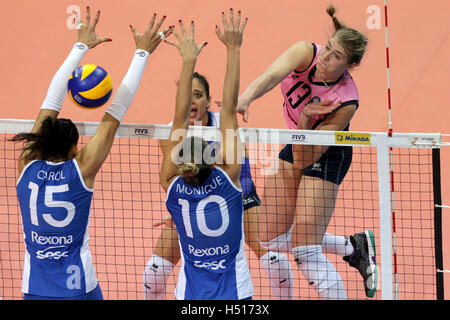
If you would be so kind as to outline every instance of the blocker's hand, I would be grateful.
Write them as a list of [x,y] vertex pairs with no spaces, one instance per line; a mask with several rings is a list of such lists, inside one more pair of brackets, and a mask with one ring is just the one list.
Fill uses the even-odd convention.
[[141,34],[137,32],[135,27],[131,25],[130,26],[136,45],[136,49],[140,49],[152,53],[158,46],[161,42],[163,40],[170,35],[173,31],[173,25],[160,32],[159,30],[166,17],[167,16],[163,16],[155,26],[156,12],[151,19],[146,30]]
[[223,34],[218,26],[216,26],[216,33],[219,39],[229,48],[240,48],[242,44],[243,38],[243,32],[245,28],[248,19],[246,18],[241,24],[241,11],[238,11],[237,16],[235,17],[233,9],[230,9],[229,18],[227,20],[226,14],[222,12]]
[[191,21],[191,28],[190,34],[187,33],[183,23],[180,19],[179,22],[179,26],[181,31],[181,35],[174,31],[174,34],[179,43],[166,40],[163,40],[167,43],[176,47],[183,59],[183,60],[187,60],[196,59],[199,54],[204,47],[208,43],[206,42],[201,43],[203,44],[197,45],[195,39],[195,26],[194,21]]
[[90,49],[104,42],[109,42],[113,40],[110,38],[104,37],[100,37],[96,34],[95,29],[99,19],[100,15],[100,10],[98,10],[95,17],[91,23],[91,16],[90,7],[86,7],[86,18],[85,22],[81,21],[81,17],[76,18],[76,29],[78,29],[78,37],[77,42],[81,42],[88,46]]

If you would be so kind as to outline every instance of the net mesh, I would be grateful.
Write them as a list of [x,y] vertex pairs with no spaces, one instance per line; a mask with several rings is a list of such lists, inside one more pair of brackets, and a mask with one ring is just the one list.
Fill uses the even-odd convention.
[[[96,178],[90,218],[90,248],[100,285],[105,299],[144,299],[143,276],[144,269],[161,234],[161,227],[153,227],[168,214],[164,203],[165,193],[159,185],[159,174],[162,157],[158,139],[123,137],[116,139],[109,155]],[[395,252],[394,276],[397,286],[399,299],[436,299],[434,249],[433,192],[431,149],[421,148],[393,148],[395,204],[393,225]],[[369,229],[373,231],[377,245],[377,261],[381,272],[383,265],[380,259],[380,232],[377,148],[365,146],[354,146],[352,165],[339,190],[333,216],[327,229],[328,233],[347,236]],[[17,159],[20,153],[20,146],[6,140],[13,134],[3,132],[0,137],[0,294],[3,299],[22,299],[21,280],[24,261],[24,244],[20,211],[16,197]],[[264,188],[268,175],[278,169],[276,165],[279,151],[284,146],[280,143],[247,143],[253,180],[260,198],[264,199]],[[327,253],[327,257],[336,267],[344,282],[349,299],[366,299],[362,279],[357,270],[349,266],[339,255]],[[246,245],[246,250],[255,293],[253,299],[272,299],[269,277],[263,270],[255,253]],[[318,295],[303,277],[292,256],[288,255],[294,275],[294,299],[317,299]],[[174,299],[174,291],[180,267],[178,262],[169,278],[166,290],[168,299]],[[80,139],[81,147],[91,138],[83,135]],[[373,299],[382,299],[379,289]]]

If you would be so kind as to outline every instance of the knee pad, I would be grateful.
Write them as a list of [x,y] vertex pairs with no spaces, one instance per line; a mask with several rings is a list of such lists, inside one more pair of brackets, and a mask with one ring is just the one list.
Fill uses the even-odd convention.
[[291,226],[291,227],[288,231],[269,241],[265,242],[259,240],[260,245],[267,250],[272,251],[286,252],[286,253],[291,251],[292,233],[293,226]]
[[269,251],[260,258],[261,265],[265,272],[266,272],[270,279],[272,294],[275,299],[282,300],[289,300],[293,299],[293,274],[291,266],[289,261],[287,257],[284,253]]
[[143,280],[145,295],[147,300],[156,300],[165,299],[165,291],[166,285],[168,278],[171,273],[173,268],[173,264],[169,261],[163,258],[156,255],[152,255],[152,256],[148,261],[145,267],[143,276]]
[[338,272],[334,266],[322,253],[321,245],[312,245],[310,246],[304,246],[293,248],[292,251],[295,261],[305,278],[311,286],[315,288],[322,299],[347,299],[345,288]]

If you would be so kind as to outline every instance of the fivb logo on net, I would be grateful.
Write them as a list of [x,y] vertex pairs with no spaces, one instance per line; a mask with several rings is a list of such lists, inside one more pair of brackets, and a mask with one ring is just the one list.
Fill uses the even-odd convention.
[[[193,132],[189,134],[186,129],[178,129],[173,131],[170,137],[170,141],[180,141],[172,150],[171,157],[172,161],[177,165],[188,162],[196,164],[224,164],[223,157],[219,150],[221,141],[228,141],[228,146],[233,145],[233,141],[238,137],[243,142],[240,149],[237,150],[233,147],[228,147],[223,152],[229,164],[232,160],[239,164],[243,164],[246,151],[249,161],[251,167],[260,169],[260,175],[268,175],[276,173],[279,167],[278,163],[279,143],[279,130],[273,129],[264,132],[264,143],[261,137],[262,133],[258,130],[239,128],[237,130],[231,129],[226,129],[224,138],[219,127],[203,127],[200,122],[195,122],[192,128]],[[193,160],[191,157],[191,139],[184,143],[180,138],[190,136],[201,137],[203,140],[217,143],[209,143],[202,152],[201,140],[194,140],[194,151]],[[207,136],[202,128],[208,128],[209,133],[214,132]],[[249,144],[245,151],[245,143]]]

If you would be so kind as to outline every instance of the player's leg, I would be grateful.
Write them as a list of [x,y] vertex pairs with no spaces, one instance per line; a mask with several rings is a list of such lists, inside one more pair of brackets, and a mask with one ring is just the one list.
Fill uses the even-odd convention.
[[178,235],[176,229],[164,226],[155,248],[153,254],[146,264],[143,277],[145,298],[147,300],[162,300],[166,298],[166,286],[168,278],[172,272],[173,267],[177,264],[180,259],[180,250],[178,240]]
[[324,253],[334,254],[338,255],[342,257],[349,255],[354,252],[354,248],[352,245],[349,237],[345,236],[337,235],[329,233],[325,233],[322,242],[322,249]]
[[257,238],[258,224],[258,206],[254,206],[246,210],[244,214],[244,227],[246,243],[252,250],[260,261],[261,266],[268,276],[270,280],[271,290],[273,298],[279,300],[289,300],[293,299],[293,275],[290,263],[285,253],[272,251],[268,251],[261,246]]
[[279,167],[276,173],[266,177],[263,195],[261,205],[258,216],[258,238],[266,249],[273,250],[290,250],[286,245],[289,241],[289,232],[292,226],[295,213],[297,194],[298,187],[301,179],[302,174],[301,170],[294,170],[293,165],[287,161],[279,160]]
[[309,284],[315,288],[322,299],[347,299],[346,292],[341,278],[335,267],[325,256],[322,251],[322,241],[323,237],[333,213],[339,186],[336,184],[314,177],[304,176],[300,184],[297,202],[297,211],[292,234],[292,252],[299,268]]

